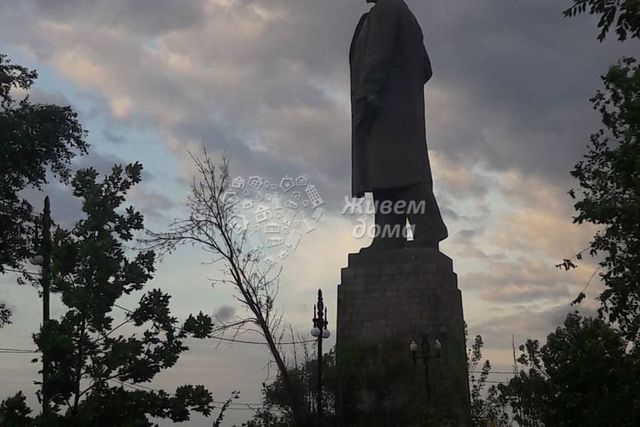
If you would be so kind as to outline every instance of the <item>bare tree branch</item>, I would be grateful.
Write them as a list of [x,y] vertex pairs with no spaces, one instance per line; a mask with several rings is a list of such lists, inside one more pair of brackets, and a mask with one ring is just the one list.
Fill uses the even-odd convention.
[[189,212],[189,218],[174,220],[167,231],[159,233],[148,230],[148,237],[142,241],[149,249],[153,249],[162,254],[171,253],[180,246],[188,244],[197,245],[211,255],[210,263],[218,262],[223,264],[221,278],[211,280],[213,286],[218,285],[232,286],[235,290],[234,298],[247,310],[247,314],[236,318],[233,322],[222,321],[216,329],[221,332],[233,331],[234,338],[249,331],[259,333],[265,340],[284,381],[294,418],[298,426],[303,426],[298,398],[280,350],[280,344],[284,331],[281,326],[282,316],[275,308],[275,302],[278,294],[281,268],[276,268],[272,265],[265,266],[258,251],[248,249],[246,243],[246,231],[238,227],[233,201],[229,191],[230,178],[229,169],[229,161],[224,157],[217,164],[204,149],[201,157],[189,152],[197,171],[191,185],[191,193],[187,201]]

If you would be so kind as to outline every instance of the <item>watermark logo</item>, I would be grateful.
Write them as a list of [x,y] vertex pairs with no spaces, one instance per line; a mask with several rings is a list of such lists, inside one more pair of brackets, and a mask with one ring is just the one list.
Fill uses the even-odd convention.
[[270,266],[283,261],[297,248],[305,237],[316,230],[324,213],[324,202],[317,188],[305,174],[295,178],[286,175],[277,182],[270,182],[261,176],[237,177],[232,180],[230,187],[224,194],[226,201],[233,205],[234,216],[231,223],[236,232],[244,234],[249,249]]
[[415,230],[415,225],[409,225],[409,226],[397,224],[392,225],[390,224],[385,224],[381,226],[377,224],[367,224],[364,219],[358,219],[356,224],[353,229],[353,237],[357,239],[361,239],[365,237],[374,238],[402,238],[406,240],[409,237],[413,238]]
[[416,215],[426,213],[426,200],[417,201],[413,200],[409,201],[403,200],[391,201],[393,200],[375,201],[364,198],[353,198],[345,196],[345,203],[340,215],[353,215],[374,214],[378,211],[383,214],[410,215],[414,214]]
[[[406,218],[410,215],[424,215],[427,208],[426,200],[412,200],[408,201],[404,200],[396,200],[398,201],[387,200],[381,201],[364,198],[354,198],[345,196],[344,205],[341,211],[341,215],[351,215],[356,216],[373,215],[377,212],[384,215],[394,215]],[[368,224],[364,218],[358,218],[352,232],[353,238],[360,239],[367,237],[372,238],[397,238],[412,239],[415,234],[416,224],[411,224],[407,225],[403,224],[385,224],[381,226],[377,224]]]

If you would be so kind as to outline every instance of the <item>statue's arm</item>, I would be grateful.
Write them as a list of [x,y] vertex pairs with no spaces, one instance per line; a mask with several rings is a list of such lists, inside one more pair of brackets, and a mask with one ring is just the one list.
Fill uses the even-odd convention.
[[366,99],[377,99],[387,77],[394,46],[396,29],[398,24],[398,11],[396,6],[393,1],[385,0],[379,0],[377,4],[372,8],[368,20],[368,36],[366,45],[365,58],[363,65],[363,69],[362,92]]
[[430,59],[426,49],[426,47],[424,47],[424,42],[423,44],[424,53],[425,65],[425,76],[424,83],[428,82],[431,78],[433,75],[433,73]]

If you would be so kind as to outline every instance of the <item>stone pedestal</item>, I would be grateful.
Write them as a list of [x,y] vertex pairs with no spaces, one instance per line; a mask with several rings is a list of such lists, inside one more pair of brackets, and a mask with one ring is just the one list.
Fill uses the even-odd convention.
[[[338,361],[340,365],[340,350],[362,346],[397,346],[395,362],[406,365],[406,369],[422,381],[421,387],[429,388],[429,393],[421,395],[424,405],[441,419],[451,420],[446,424],[454,426],[470,426],[470,409],[465,340],[461,293],[457,286],[457,277],[453,270],[451,259],[437,250],[424,248],[406,248],[389,251],[366,251],[349,255],[348,267],[342,269],[341,283],[338,287],[337,334]],[[426,367],[422,355],[421,344],[426,340],[431,344]],[[413,340],[418,344],[417,360],[413,360],[408,347]],[[390,390],[388,396],[401,396],[401,391]],[[434,348],[437,339],[443,347],[439,352]],[[396,425],[387,422],[378,425]]]

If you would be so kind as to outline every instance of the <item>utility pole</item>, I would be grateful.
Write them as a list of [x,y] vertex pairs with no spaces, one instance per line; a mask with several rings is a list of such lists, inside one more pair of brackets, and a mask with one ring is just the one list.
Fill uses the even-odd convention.
[[317,304],[314,305],[313,329],[311,331],[311,335],[317,338],[317,382],[316,401],[318,422],[318,426],[322,426],[323,411],[322,392],[322,341],[330,336],[330,332],[327,328],[328,323],[327,318],[327,309],[324,305],[322,294],[322,292],[319,288],[318,293],[318,299]]
[[[50,319],[50,308],[51,258],[52,247],[51,236],[51,220],[50,201],[48,195],[44,201],[41,253],[42,257],[41,286],[42,286],[43,320],[42,329],[44,331]],[[47,352],[43,350],[42,357],[42,361],[43,365],[42,370],[42,409],[43,415],[47,415],[49,411],[49,392],[48,388],[49,366],[49,362]]]
[[515,338],[513,334],[512,335],[512,343],[513,363],[513,372],[514,376],[517,376],[519,374],[518,370],[516,354],[515,343]]

